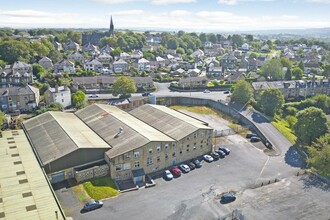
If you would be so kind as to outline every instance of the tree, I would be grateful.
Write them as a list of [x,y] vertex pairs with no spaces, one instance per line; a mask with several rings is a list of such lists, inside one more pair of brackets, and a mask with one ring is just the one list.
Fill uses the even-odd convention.
[[4,121],[5,123],[6,118],[4,113],[0,110],[0,130],[3,126]]
[[252,86],[247,82],[244,80],[239,80],[234,87],[234,89],[231,97],[231,101],[241,104],[245,104],[250,101],[251,97],[252,99],[253,91]]
[[253,35],[246,35],[245,38],[248,42],[252,42],[253,40]]
[[330,65],[328,64],[324,66],[323,71],[323,76],[327,77],[325,78],[330,78]]
[[285,78],[284,76],[285,80],[292,80],[292,72],[290,68],[287,68],[287,70],[285,74]]
[[171,38],[167,43],[167,48],[171,49],[175,49],[174,50],[178,48],[179,45],[177,40],[173,38]]
[[312,145],[312,146],[307,148],[308,150],[309,158],[308,160],[310,168],[318,173],[327,177],[330,178],[330,165],[329,167],[330,161],[330,135],[329,133],[322,136],[315,141]]
[[298,67],[294,68],[292,71],[292,75],[294,75],[296,80],[298,80],[302,79],[303,71],[304,70],[302,70]]
[[296,116],[297,117],[297,121],[295,125],[294,124],[293,129],[299,141],[304,144],[309,145],[318,138],[328,132],[327,119],[326,115],[325,114],[321,109],[313,107],[309,107],[305,109],[298,112]]
[[36,63],[32,65],[32,69],[33,75],[37,77],[39,80],[40,78],[40,77],[44,71],[44,68],[40,65]]
[[114,56],[119,56],[122,51],[118,46],[117,48],[110,52],[111,56],[116,57]]
[[288,69],[292,68],[292,64],[290,60],[288,58],[284,57],[283,56],[280,60],[281,63],[283,67],[287,67]]
[[236,34],[233,34],[232,39],[232,40],[234,47],[241,47],[244,42],[244,38],[240,35]]
[[303,72],[304,74],[305,70],[305,66],[303,62],[301,60],[298,65],[298,66]]
[[177,48],[176,51],[176,53],[180,54],[184,54],[185,52],[186,51],[182,48]]
[[86,104],[86,96],[84,92],[80,90],[78,90],[78,91],[72,94],[72,103],[74,107],[79,109],[84,107]]
[[136,92],[137,90],[134,80],[130,78],[123,76],[121,76],[114,81],[112,88],[112,95],[115,96],[120,95],[121,98],[128,97],[130,97],[130,94]]
[[250,52],[249,58],[257,58],[257,53],[253,52],[251,54]]
[[265,114],[269,116],[274,116],[274,115],[277,111],[281,109],[284,103],[284,97],[280,90],[273,88],[269,89],[266,89],[261,92],[257,103]]
[[208,40],[207,37],[208,36],[204,33],[201,33],[199,36],[200,41],[204,43],[205,42]]
[[215,43],[217,42],[217,38],[215,34],[211,33],[209,35],[208,33],[208,38],[210,42]]
[[262,75],[267,78],[274,81],[281,80],[284,78],[284,73],[283,71],[281,62],[277,59],[272,59],[267,61],[262,65],[261,70]]

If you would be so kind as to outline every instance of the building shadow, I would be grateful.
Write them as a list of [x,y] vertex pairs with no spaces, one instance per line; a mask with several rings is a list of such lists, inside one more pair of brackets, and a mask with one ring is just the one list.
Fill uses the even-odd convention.
[[321,191],[330,192],[330,185],[328,184],[320,178],[313,174],[309,174],[311,175],[307,175],[301,176],[302,177],[298,180],[303,182],[303,188],[304,190],[308,190],[313,188],[317,188],[323,190]]
[[295,167],[305,169],[307,166],[307,162],[306,162],[304,157],[300,154],[296,148],[296,146],[291,146],[285,154],[285,162],[289,165],[293,167]]

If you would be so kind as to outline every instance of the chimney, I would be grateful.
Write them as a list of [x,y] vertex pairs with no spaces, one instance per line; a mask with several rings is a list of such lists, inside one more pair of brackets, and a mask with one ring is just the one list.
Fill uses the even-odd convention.
[[59,88],[58,84],[56,84],[55,87],[55,93],[58,93],[59,92],[58,88]]

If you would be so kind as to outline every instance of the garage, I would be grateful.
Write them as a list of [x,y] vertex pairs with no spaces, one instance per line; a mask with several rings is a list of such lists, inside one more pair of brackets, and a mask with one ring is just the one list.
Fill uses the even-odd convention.
[[51,175],[51,182],[52,184],[64,181],[65,179],[65,173],[63,170],[62,172],[56,173]]

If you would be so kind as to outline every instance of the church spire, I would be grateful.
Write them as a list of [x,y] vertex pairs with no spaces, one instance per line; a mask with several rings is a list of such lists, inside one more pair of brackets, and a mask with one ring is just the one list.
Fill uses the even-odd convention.
[[113,36],[114,34],[114,27],[112,17],[111,15],[110,22],[110,28],[109,32],[110,36]]

